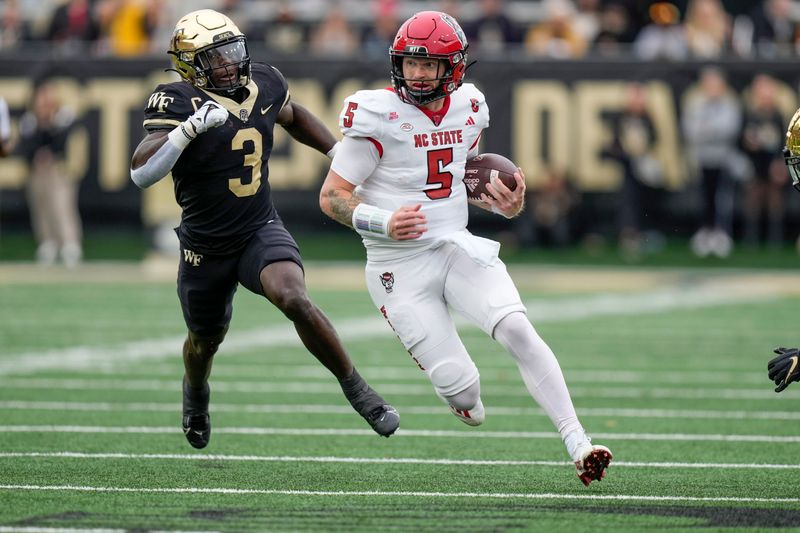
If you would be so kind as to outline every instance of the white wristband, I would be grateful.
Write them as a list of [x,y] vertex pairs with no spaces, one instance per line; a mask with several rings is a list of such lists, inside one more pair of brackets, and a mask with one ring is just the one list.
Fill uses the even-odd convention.
[[326,154],[330,159],[333,159],[337,150],[341,143],[340,142],[336,142],[333,146]]
[[169,141],[175,146],[181,150],[185,149],[188,145],[194,138],[189,136],[187,132],[183,123],[181,123],[168,134]]
[[491,211],[496,214],[502,215],[504,217],[508,219],[514,218],[514,216],[509,216],[495,206],[493,204],[491,207]]
[[393,212],[367,204],[361,203],[355,209],[352,216],[352,225],[355,231],[364,236],[378,236],[389,237],[389,223]]

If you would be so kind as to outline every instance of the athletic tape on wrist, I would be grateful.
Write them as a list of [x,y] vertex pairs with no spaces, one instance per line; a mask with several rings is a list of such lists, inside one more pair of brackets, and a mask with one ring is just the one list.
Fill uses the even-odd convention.
[[352,216],[352,225],[357,233],[364,235],[389,237],[389,223],[393,212],[367,204],[361,203],[355,209]]
[[189,135],[185,128],[183,124],[181,124],[172,130],[168,135],[169,141],[176,147],[181,150],[185,149],[188,145],[194,138]]
[[506,215],[505,213],[496,207],[497,206],[491,205],[491,210],[493,213],[501,215],[506,218],[509,219],[513,218],[513,215],[511,216]]

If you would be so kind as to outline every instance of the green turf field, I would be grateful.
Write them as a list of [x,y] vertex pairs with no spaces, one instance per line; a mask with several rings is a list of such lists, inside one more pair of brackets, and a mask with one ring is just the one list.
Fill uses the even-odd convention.
[[486,424],[469,429],[450,414],[373,307],[362,287],[361,266],[311,264],[307,268],[313,298],[332,318],[363,376],[402,412],[401,430],[389,439],[379,438],[350,408],[332,377],[304,350],[286,321],[270,305],[241,289],[237,295],[231,330],[217,357],[212,378],[213,437],[208,448],[194,451],[180,432],[181,345],[184,328],[170,272],[127,264],[89,264],[78,272],[0,264],[0,531],[535,531],[754,530],[783,529],[799,526],[800,383],[777,396],[765,374],[773,346],[799,344],[800,275],[784,271],[512,267],[535,326],[558,355],[581,420],[596,442],[610,447],[616,457],[605,480],[585,488],[578,480],[552,424],[528,396],[511,357],[478,330],[462,323],[463,338],[481,371]]

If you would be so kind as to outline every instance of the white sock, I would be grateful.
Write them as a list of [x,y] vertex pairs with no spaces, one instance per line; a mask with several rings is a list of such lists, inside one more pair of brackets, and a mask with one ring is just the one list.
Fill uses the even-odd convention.
[[515,359],[523,379],[530,394],[543,409],[554,424],[563,440],[570,432],[583,429],[578,419],[559,364],[553,352],[538,334],[524,313],[514,312],[502,319],[495,328],[494,337]]

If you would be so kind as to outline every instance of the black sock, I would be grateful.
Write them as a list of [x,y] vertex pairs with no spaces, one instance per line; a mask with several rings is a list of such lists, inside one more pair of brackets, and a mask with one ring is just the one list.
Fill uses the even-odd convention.
[[347,377],[339,380],[340,385],[345,394],[353,393],[358,391],[364,388],[366,383],[354,367],[352,373]]

